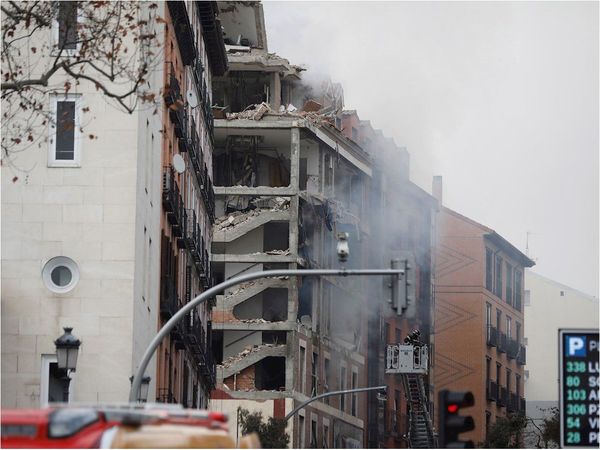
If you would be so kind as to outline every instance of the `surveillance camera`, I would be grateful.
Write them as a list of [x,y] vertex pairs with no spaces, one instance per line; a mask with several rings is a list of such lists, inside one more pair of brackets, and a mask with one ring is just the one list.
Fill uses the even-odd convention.
[[348,237],[349,237],[348,233],[344,232],[338,232],[337,235],[337,250],[338,258],[341,263],[346,262],[349,256],[350,252],[348,241]]

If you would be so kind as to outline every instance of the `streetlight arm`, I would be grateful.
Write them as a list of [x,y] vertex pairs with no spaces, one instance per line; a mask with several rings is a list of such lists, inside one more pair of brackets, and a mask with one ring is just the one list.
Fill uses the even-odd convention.
[[202,293],[190,301],[174,314],[160,330],[150,343],[145,352],[133,379],[129,396],[129,402],[136,402],[136,393],[139,392],[143,376],[151,358],[163,339],[167,336],[177,323],[184,319],[187,313],[197,306],[215,295],[232,286],[248,281],[263,278],[286,276],[363,276],[386,275],[397,275],[405,273],[400,269],[369,269],[351,270],[341,269],[337,270],[327,269],[290,269],[286,270],[275,270],[261,271],[244,274],[227,280],[213,287]]
[[284,420],[287,422],[290,418],[294,416],[298,411],[314,401],[327,397],[337,395],[343,395],[351,393],[355,393],[368,391],[381,390],[385,391],[388,387],[384,385],[382,386],[369,387],[363,388],[351,389],[336,391],[329,392],[318,395],[302,403],[285,416]]

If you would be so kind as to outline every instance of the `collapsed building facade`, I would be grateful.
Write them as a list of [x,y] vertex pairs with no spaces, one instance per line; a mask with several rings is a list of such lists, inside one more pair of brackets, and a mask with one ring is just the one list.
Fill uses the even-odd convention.
[[407,150],[396,145],[393,139],[385,137],[381,131],[373,129],[369,121],[361,121],[356,111],[343,111],[341,123],[343,133],[360,143],[373,157],[373,173],[370,186],[368,219],[371,232],[368,267],[385,267],[393,259],[407,261],[407,279],[413,286],[407,296],[409,305],[402,315],[393,310],[389,302],[391,294],[388,280],[369,279],[368,338],[368,386],[387,385],[387,399],[383,403],[374,391],[368,394],[368,413],[367,448],[435,448],[433,424],[433,377],[435,370],[431,355],[426,376],[386,374],[388,346],[402,344],[410,331],[419,330],[421,342],[429,346],[430,356],[434,346],[434,279],[433,275],[436,215],[439,209],[437,200],[412,182],[409,177],[410,162]]
[[[212,267],[217,282],[248,272],[281,268],[339,268],[335,249],[337,232],[348,232],[351,254],[347,268],[365,267],[369,232],[365,219],[368,187],[372,171],[372,160],[365,151],[336,127],[336,116],[341,121],[341,90],[333,85],[319,93],[301,83],[301,69],[267,51],[260,4],[220,4],[229,62],[229,73],[214,82],[214,101],[223,107],[220,120],[216,107],[214,169],[217,220],[213,230]],[[229,412],[235,429],[237,406],[262,411],[267,416],[282,417],[300,403],[318,394],[338,389],[362,387],[367,384],[366,352],[367,344],[366,285],[357,279],[320,277],[259,280],[235,287],[218,296],[213,315],[213,345],[218,364],[216,388],[210,407]],[[307,406],[288,423],[292,447],[363,447],[367,416],[366,397],[356,395],[333,397]]]

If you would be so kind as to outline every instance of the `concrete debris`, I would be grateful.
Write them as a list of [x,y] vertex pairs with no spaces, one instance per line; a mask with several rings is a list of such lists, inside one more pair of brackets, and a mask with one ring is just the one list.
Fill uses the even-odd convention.
[[253,318],[251,319],[240,319],[239,321],[243,323],[262,324],[268,323],[272,324],[277,323],[281,323],[285,321],[271,321],[261,318]]
[[310,99],[304,105],[302,109],[302,111],[309,112],[317,112],[322,109],[323,105],[314,100]]
[[262,196],[252,200],[251,203],[259,208],[264,209],[269,209],[272,211],[277,211],[289,209],[290,201],[290,197],[280,197]]
[[215,230],[219,231],[229,227],[233,227],[248,220],[252,217],[260,215],[260,210],[255,209],[245,213],[238,211],[231,212],[228,216],[224,216],[215,220]]
[[223,362],[218,366],[223,367],[229,367],[233,364],[240,361],[252,353],[258,352],[266,348],[270,348],[278,345],[272,344],[262,344],[258,345],[249,346],[245,347],[243,351],[236,355],[228,357],[228,358],[223,360]]
[[259,104],[250,105],[243,111],[235,113],[226,113],[226,119],[229,120],[238,119],[242,119],[261,120],[264,115],[268,112],[272,111],[270,107],[267,103],[263,102]]
[[290,255],[290,251],[289,249],[285,250],[279,250],[275,249],[277,250],[272,250],[265,252],[268,255],[286,255],[284,256]]
[[303,110],[299,111],[291,104],[278,111],[273,110],[268,104],[264,102],[259,104],[249,105],[243,112],[230,113],[226,113],[226,120],[232,120],[241,119],[260,120],[266,116],[288,117],[295,118],[304,119],[318,126],[329,126],[335,129],[335,122],[333,118],[319,113],[317,108],[320,104],[315,101],[309,100],[305,105]]
[[235,211],[226,216],[219,217],[215,221],[215,230],[220,231],[229,227],[233,227],[261,214],[262,210],[281,211],[289,209],[290,203],[290,197],[261,197],[250,201],[258,208],[245,212],[239,211]]

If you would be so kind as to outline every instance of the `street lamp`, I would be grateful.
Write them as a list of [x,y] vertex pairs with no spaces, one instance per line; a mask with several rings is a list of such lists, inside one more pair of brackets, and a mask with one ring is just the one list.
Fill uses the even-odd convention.
[[[151,376],[144,376],[142,379],[137,400],[138,402],[143,403],[147,402],[149,390],[149,385],[151,380]],[[133,383],[134,377],[133,375],[129,378],[131,383],[132,385]]]
[[64,382],[63,399],[64,402],[68,402],[69,398],[70,372],[75,372],[76,368],[79,348],[81,344],[81,341],[71,334],[73,327],[63,327],[64,334],[54,341],[56,347],[57,361],[58,368],[64,371],[63,384]]
[[62,329],[66,332],[60,337],[54,341],[56,348],[58,369],[74,372],[76,368],[79,347],[81,346],[81,341],[71,334],[73,327],[65,327]]

